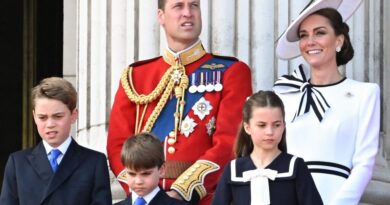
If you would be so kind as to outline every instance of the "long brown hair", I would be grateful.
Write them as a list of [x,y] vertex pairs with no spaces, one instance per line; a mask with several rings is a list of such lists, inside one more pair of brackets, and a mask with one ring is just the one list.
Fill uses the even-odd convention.
[[[243,108],[242,115],[243,115],[241,125],[236,141],[234,149],[235,156],[238,158],[239,157],[249,156],[253,150],[254,146],[250,135],[247,134],[244,128],[244,123],[249,123],[249,121],[252,117],[252,115],[254,108],[265,107],[273,107],[280,108],[283,116],[283,122],[285,117],[285,111],[283,103],[281,99],[272,91],[263,91],[261,90],[249,97],[245,103]],[[284,130],[280,143],[278,144],[278,148],[283,152],[287,152],[286,137],[286,130]]]

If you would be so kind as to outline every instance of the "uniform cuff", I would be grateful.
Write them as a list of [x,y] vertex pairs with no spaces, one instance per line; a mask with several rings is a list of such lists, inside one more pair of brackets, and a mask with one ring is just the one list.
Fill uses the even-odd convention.
[[[206,196],[207,192],[204,183],[204,179],[207,175],[220,169],[219,165],[210,161],[203,160],[199,160],[191,166],[180,175],[172,185],[170,189],[177,191],[181,195],[183,199],[187,201],[191,201],[195,197],[201,199]],[[195,190],[195,195],[194,193]]]
[[127,182],[127,174],[125,169],[124,169],[118,174],[117,179],[119,181],[127,184],[128,180]]

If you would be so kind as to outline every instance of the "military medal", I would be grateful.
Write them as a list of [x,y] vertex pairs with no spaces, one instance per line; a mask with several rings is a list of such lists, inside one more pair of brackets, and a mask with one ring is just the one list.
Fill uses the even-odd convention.
[[180,132],[187,137],[194,131],[195,126],[197,126],[197,122],[196,124],[193,119],[187,116],[182,122]]
[[200,72],[199,85],[197,88],[197,91],[201,93],[205,92],[206,88],[206,86],[204,84],[204,73],[202,72]]
[[213,116],[206,125],[207,132],[209,136],[213,136],[211,135],[213,134],[215,130],[215,126],[216,118]]
[[174,70],[172,74],[171,75],[172,80],[176,83],[179,83],[182,76],[182,73],[178,70]]
[[191,86],[189,88],[189,92],[191,93],[195,93],[197,92],[196,79],[196,75],[197,74],[193,73],[191,75]]
[[221,71],[217,71],[216,78],[216,82],[214,88],[215,86],[214,90],[218,92],[222,90],[223,89],[223,85],[221,83]]
[[214,91],[214,85],[213,85],[211,77],[212,77],[211,73],[209,72],[204,73],[206,74],[206,90],[207,92],[211,92]]
[[196,115],[202,120],[204,119],[206,115],[210,114],[210,112],[212,109],[213,108],[209,101],[208,101],[203,97],[201,97],[194,105],[192,108],[192,111],[193,109],[195,115]]

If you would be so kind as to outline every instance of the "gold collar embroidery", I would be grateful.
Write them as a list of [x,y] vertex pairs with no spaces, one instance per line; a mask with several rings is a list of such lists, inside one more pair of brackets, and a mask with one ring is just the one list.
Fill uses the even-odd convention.
[[175,65],[175,61],[178,57],[180,59],[180,63],[185,66],[198,60],[206,54],[206,52],[204,49],[200,40],[197,41],[197,42],[188,48],[182,51],[175,53],[168,48],[165,49],[163,54],[163,58],[165,62],[171,65]]

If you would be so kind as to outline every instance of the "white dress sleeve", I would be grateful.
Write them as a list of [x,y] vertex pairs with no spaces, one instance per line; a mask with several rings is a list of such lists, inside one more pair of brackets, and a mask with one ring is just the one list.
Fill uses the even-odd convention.
[[360,101],[359,112],[359,122],[354,153],[352,161],[352,169],[350,175],[337,194],[335,198],[333,198],[330,204],[333,205],[354,205],[358,204],[362,195],[372,176],[376,155],[378,150],[380,123],[380,91],[378,85],[369,83],[365,87],[367,95]]

